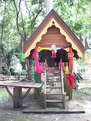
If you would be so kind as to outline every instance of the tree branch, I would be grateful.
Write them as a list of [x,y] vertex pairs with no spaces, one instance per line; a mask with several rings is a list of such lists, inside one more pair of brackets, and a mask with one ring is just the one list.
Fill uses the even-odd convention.
[[22,35],[19,28],[19,20],[18,22],[20,9],[21,0],[19,2],[19,10],[18,10],[15,0],[13,0],[14,6],[16,10],[16,23],[17,29],[21,37]]
[[30,17],[31,18],[30,10],[29,10],[26,0],[24,0],[26,8],[27,11],[26,11]]
[[37,8],[41,8],[40,9],[33,18],[31,22],[31,27],[33,28],[36,20],[39,14],[41,13],[42,9],[43,9],[41,4],[39,2],[39,7]]
[[78,19],[79,7],[80,7],[79,4],[80,1],[78,0],[78,3],[76,15],[76,21]]
[[23,32],[23,36],[26,37],[25,26],[23,17],[22,12],[21,10],[21,12],[22,24]]
[[4,23],[6,10],[6,3],[5,1],[4,11],[2,23],[1,28],[1,43],[2,45],[4,31]]

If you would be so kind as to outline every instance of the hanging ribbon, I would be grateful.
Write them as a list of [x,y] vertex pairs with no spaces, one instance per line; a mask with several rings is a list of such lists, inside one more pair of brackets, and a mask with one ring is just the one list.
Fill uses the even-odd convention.
[[59,49],[62,49],[70,48],[72,46],[68,46],[64,47]]
[[46,48],[38,47],[38,51],[45,50],[51,50],[51,48]]
[[69,82],[72,87],[72,88],[76,88],[75,79],[75,75],[73,73],[73,67],[74,69],[73,65],[74,59],[73,57],[74,55],[72,51],[72,48],[69,48],[68,56],[69,62],[69,71],[70,73],[68,78],[69,80]]
[[[51,48],[47,48],[39,47],[38,45],[38,49],[39,51],[44,50],[51,50]],[[60,49],[67,49],[71,47],[72,46],[65,46],[67,47],[59,48]]]
[[22,51],[20,54],[20,62],[25,62],[24,53]]

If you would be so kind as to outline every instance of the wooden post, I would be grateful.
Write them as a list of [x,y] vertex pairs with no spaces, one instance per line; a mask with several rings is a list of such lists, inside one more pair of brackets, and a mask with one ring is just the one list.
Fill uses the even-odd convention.
[[14,95],[13,100],[13,107],[16,108],[21,108],[22,106],[22,88],[20,87],[14,87],[13,90],[13,95],[14,93],[13,97]]
[[36,88],[34,88],[34,99],[37,99],[39,95],[39,90]]
[[66,74],[65,73],[64,84],[64,89],[66,93],[67,91],[66,95],[69,96],[69,100],[72,100],[72,87],[69,83],[68,76],[70,75]]
[[64,77],[62,67],[62,60],[60,60],[60,76],[61,74],[60,79],[62,86],[62,94],[64,94],[64,82],[63,77],[64,79],[63,75]]

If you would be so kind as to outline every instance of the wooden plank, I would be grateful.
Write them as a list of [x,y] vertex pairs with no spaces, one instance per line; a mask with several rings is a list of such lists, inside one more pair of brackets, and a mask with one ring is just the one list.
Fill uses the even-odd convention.
[[22,82],[18,82],[4,81],[0,81],[0,86],[5,86],[18,87],[31,88],[39,88],[43,85],[38,83]]
[[23,110],[22,113],[26,113],[27,114],[31,113],[36,114],[81,114],[86,112],[84,111],[49,111],[39,110],[35,111],[27,110]]
[[48,99],[44,101],[47,101],[45,102],[52,103],[62,103],[62,100],[50,100]]
[[46,86],[47,89],[61,89],[61,87],[57,87],[51,86]]
[[64,94],[58,93],[45,93],[48,95],[62,95]]
[[57,83],[61,81],[57,80],[55,80],[47,79],[47,82],[56,82],[54,83],[58,82]]

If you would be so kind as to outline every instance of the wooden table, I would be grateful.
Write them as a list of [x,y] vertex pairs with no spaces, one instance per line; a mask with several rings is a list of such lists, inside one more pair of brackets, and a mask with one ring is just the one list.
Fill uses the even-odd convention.
[[[0,81],[0,86],[4,86],[12,98],[13,100],[13,107],[16,108],[21,108],[22,106],[22,100],[27,96],[31,89],[32,88],[37,89],[41,87],[43,85],[38,83],[23,82],[18,82],[4,81]],[[25,94],[23,96],[22,93],[22,88],[28,88]],[[14,87],[13,90],[13,94],[10,92],[9,87]]]

